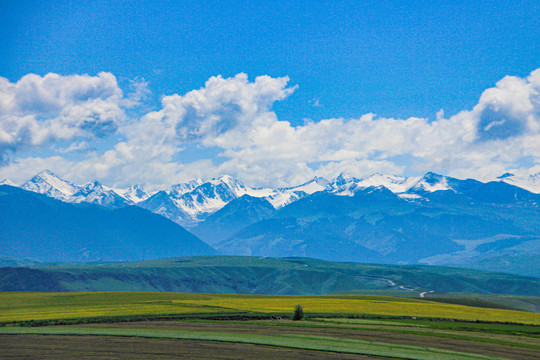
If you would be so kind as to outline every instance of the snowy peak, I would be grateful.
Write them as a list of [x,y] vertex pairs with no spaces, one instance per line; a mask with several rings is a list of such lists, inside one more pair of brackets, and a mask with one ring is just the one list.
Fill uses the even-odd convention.
[[[160,199],[156,194],[140,205],[152,211],[169,214],[169,218],[186,227],[204,219],[209,215],[222,208],[231,201],[246,195],[267,200],[277,209],[308,195],[318,191],[325,191],[328,181],[322,178],[315,178],[299,186],[281,189],[259,188],[251,188],[246,186],[240,181],[228,175],[226,175],[204,182],[198,180],[173,186],[167,193],[169,199],[175,206],[177,210],[171,209],[170,202],[163,199],[164,194],[160,194]],[[165,207],[165,201],[169,204]],[[163,211],[166,207],[167,211]]]
[[88,193],[94,191],[101,191],[105,190],[103,186],[99,181],[95,180],[86,184],[82,187],[80,192],[84,193]]
[[0,185],[7,185],[15,187],[18,186],[15,183],[8,179],[3,179],[5,180],[0,181]]
[[249,195],[254,196],[260,196],[265,198],[269,202],[270,202],[275,209],[279,209],[295,201],[319,191],[326,191],[329,184],[328,180],[320,177],[316,177],[311,180],[303,184],[294,187],[274,189],[258,189],[258,194],[254,193],[252,189]]
[[115,192],[110,188],[103,186],[100,182],[96,181],[88,183],[83,186],[79,186],[60,178],[49,170],[44,170],[23,184],[21,188],[46,195],[59,200],[72,203],[77,203],[86,202],[113,207],[119,207],[133,203],[129,200],[124,198]]
[[540,192],[540,173],[528,175],[517,175],[510,173],[506,173],[496,178],[500,181],[522,188],[531,192],[539,194]]
[[339,176],[329,182],[326,187],[326,191],[327,191],[336,195],[343,196],[353,196],[355,192],[360,189],[359,184],[362,180],[351,176],[342,172]]
[[405,193],[418,182],[420,178],[414,177],[402,177],[394,175],[386,175],[378,173],[375,173],[366,178],[360,179],[340,174],[337,178],[331,181],[327,190],[335,195],[346,196],[352,196],[357,192],[372,187],[384,187],[396,194]]
[[336,188],[347,184],[356,183],[360,181],[362,179],[358,179],[348,174],[342,172],[334,179],[329,182],[329,186],[333,187],[331,188]]
[[240,181],[228,175],[224,175],[216,179],[209,181],[214,184],[219,187],[219,186],[223,186],[228,188],[237,198],[247,193],[247,189],[245,185]]
[[184,194],[193,190],[204,182],[200,179],[196,179],[188,182],[176,184],[171,187],[168,192],[170,194],[174,197],[179,197]]
[[57,176],[49,170],[44,170],[26,182],[21,187],[23,189],[39,193],[61,200],[66,201],[77,192],[80,190],[80,187],[62,179]]
[[312,194],[319,191],[323,191],[326,190],[328,184],[329,184],[328,180],[325,179],[320,177],[316,177],[311,180],[303,184],[294,187],[282,189],[278,189],[281,190],[287,190],[300,191],[304,192],[308,194]]
[[432,192],[442,190],[454,190],[450,184],[449,180],[453,179],[447,177],[430,172],[428,172],[413,186],[411,187],[410,191],[416,193],[428,192]]
[[168,192],[164,191],[159,191],[147,199],[138,203],[137,206],[141,207],[163,216],[179,224],[184,225],[190,222],[191,216],[182,211],[177,205]]
[[196,219],[203,217],[220,209],[229,202],[247,193],[247,189],[241,182],[229,176],[222,176],[222,177],[205,182],[190,191],[185,193],[178,197],[172,198],[179,209]]
[[304,197],[308,196],[308,194],[302,191],[286,190],[277,190],[264,198],[269,202],[270,202],[275,209],[279,209],[291,203]]
[[113,189],[116,193],[120,195],[126,199],[129,200],[134,203],[138,203],[145,200],[150,197],[148,193],[139,185],[134,185],[126,189]]
[[179,223],[184,226],[189,226],[203,219],[210,214],[220,209],[231,201],[250,192],[250,189],[245,187],[241,182],[227,175],[204,182],[199,179],[184,183],[173,185],[167,192],[160,192],[155,194],[139,204],[149,210],[163,215],[174,221]]
[[395,193],[402,193],[406,192],[418,182],[419,178],[413,177],[402,177],[394,175],[384,175],[379,173],[375,173],[364,179],[358,183],[359,187],[366,188],[372,186],[374,187],[383,186]]
[[438,183],[442,181],[445,177],[441,175],[437,174],[433,172],[428,172],[423,176],[423,180],[430,183]]
[[72,202],[85,202],[111,207],[120,207],[132,204],[131,201],[124,198],[118,194],[112,189],[104,186],[98,181],[94,181],[84,185],[77,193],[73,194],[73,198]]
[[92,194],[113,194],[113,193],[118,196],[120,195],[115,192],[110,188],[105,186],[95,179],[94,181],[88,183],[82,186],[78,192],[74,194],[75,197],[84,196],[88,196]]
[[213,181],[222,182],[220,183],[230,184],[233,186],[238,183],[242,183],[238,180],[229,175],[224,175],[217,178],[212,179],[211,182]]
[[[112,207],[118,207],[135,204],[166,217],[184,226],[191,226],[203,220],[232,201],[245,195],[267,200],[276,210],[317,192],[323,192],[343,196],[389,195],[393,194],[410,201],[422,201],[431,199],[431,193],[441,190],[451,190],[455,193],[467,196],[479,191],[484,191],[480,182],[471,180],[460,180],[429,172],[421,177],[405,177],[375,173],[365,178],[356,178],[343,172],[331,181],[318,177],[300,185],[286,188],[251,188],[231,176],[226,175],[206,181],[199,179],[173,185],[169,190],[157,192],[151,196],[138,184],[126,189],[112,189],[96,181],[79,186],[61,179],[49,171],[42,171],[24,184],[23,189],[39,192],[63,201],[75,203],[86,202]],[[533,192],[540,193],[540,174],[523,177],[508,173],[498,177],[499,181],[520,187]]]
[[393,192],[383,185],[380,185],[376,186],[371,186],[363,189],[362,192],[365,195],[376,195],[379,199],[382,197],[395,199],[397,195]]

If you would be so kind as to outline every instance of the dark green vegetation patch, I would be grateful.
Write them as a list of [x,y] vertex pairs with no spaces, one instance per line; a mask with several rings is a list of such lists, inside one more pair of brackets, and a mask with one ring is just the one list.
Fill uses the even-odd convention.
[[0,268],[0,291],[154,291],[211,293],[312,295],[339,293],[369,293],[385,295],[434,298],[439,301],[453,302],[452,296],[444,295],[448,300],[441,300],[441,293],[461,293],[460,298],[464,297],[463,293],[483,293],[481,300],[467,295],[470,305],[491,307],[514,308],[537,311],[534,299],[498,297],[488,294],[503,294],[525,296],[540,296],[540,279],[502,273],[496,273],[445,267],[384,265],[329,262],[315,259],[293,258],[276,259],[272,258],[212,256],[177,258],[136,262],[120,262],[55,264],[29,267],[10,267]]

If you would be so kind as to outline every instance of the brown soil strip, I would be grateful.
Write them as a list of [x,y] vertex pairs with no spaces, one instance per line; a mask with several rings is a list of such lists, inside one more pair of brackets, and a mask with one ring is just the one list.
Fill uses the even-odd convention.
[[[134,322],[103,324],[93,324],[92,327],[128,328],[147,329],[161,329],[191,331],[210,331],[236,333],[244,333],[265,335],[296,334],[355,339],[366,341],[411,345],[422,347],[428,347],[480,354],[511,359],[530,360],[540,359],[540,350],[530,349],[497,344],[457,339],[411,334],[394,333],[374,330],[323,328],[293,327],[246,324],[222,323],[216,322],[212,323],[171,321],[149,321],[147,322]],[[90,327],[90,325],[78,325],[82,327]]]
[[350,360],[355,359],[389,359],[384,358],[332,353],[328,352],[292,349],[245,344],[205,341],[157,339],[126,337],[89,336],[28,335],[0,335],[0,359],[35,360],[92,360],[103,359],[112,360],[116,359],[153,360],[178,359],[255,359],[259,360],[272,359],[309,359],[313,360],[334,359]]

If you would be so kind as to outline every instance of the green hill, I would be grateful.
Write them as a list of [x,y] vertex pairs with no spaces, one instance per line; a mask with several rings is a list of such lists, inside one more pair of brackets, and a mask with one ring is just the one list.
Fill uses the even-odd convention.
[[540,279],[503,273],[494,273],[465,269],[429,266],[408,266],[330,262],[305,258],[280,258],[207,256],[203,257],[189,257],[133,262],[71,263],[23,267],[0,267],[0,291],[148,291],[247,294],[268,294],[309,295],[340,293],[383,293],[401,296],[437,296],[444,292],[540,296]]

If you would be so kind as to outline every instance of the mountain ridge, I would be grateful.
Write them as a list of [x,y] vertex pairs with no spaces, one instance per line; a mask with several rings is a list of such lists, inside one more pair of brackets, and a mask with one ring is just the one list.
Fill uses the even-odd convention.
[[[365,178],[358,178],[342,173],[330,181],[317,177],[300,185],[283,188],[251,188],[230,176],[226,175],[206,181],[199,179],[173,185],[169,188],[149,194],[140,185],[133,185],[126,189],[116,189],[107,187],[96,181],[80,186],[59,178],[48,170],[44,170],[20,186],[24,189],[34,191],[63,201],[75,203],[85,202],[114,207],[136,205],[166,217],[188,228],[194,227],[233,200],[245,195],[266,199],[277,210],[316,192],[326,192],[341,196],[352,196],[356,193],[369,187],[384,186],[405,200],[414,201],[421,200],[431,193],[438,191],[450,190],[459,193],[460,183],[475,179],[461,180],[429,172],[421,177],[405,177],[375,173]],[[536,182],[540,183],[540,174],[530,176],[532,186],[523,186],[523,178],[518,178],[511,174],[504,174],[496,181],[521,188],[529,192],[533,189],[540,193],[540,186],[536,187]]]
[[[250,188],[234,178],[226,176],[206,182],[198,180],[176,186],[168,191],[159,191],[136,205],[181,224],[189,224],[188,229],[224,255],[289,256],[311,257],[335,261],[357,261],[400,264],[424,263],[438,265],[474,266],[485,270],[495,267],[525,275],[540,274],[540,263],[533,260],[540,255],[540,195],[501,181],[483,183],[473,179],[461,180],[428,172],[422,177],[412,179],[376,174],[366,179],[359,179],[342,174],[331,182],[318,178],[295,187],[282,189]],[[122,209],[129,206],[115,196],[107,198],[109,188],[96,182],[87,184],[86,191],[110,209]],[[82,200],[85,194],[56,179],[72,193],[78,194],[76,206],[90,205]],[[295,198],[279,208],[271,202],[280,196],[284,199]],[[48,183],[39,188],[50,196],[52,185]],[[191,206],[190,211],[184,211],[180,204]],[[519,263],[531,264],[527,268]],[[69,236],[77,236],[74,231]]]

